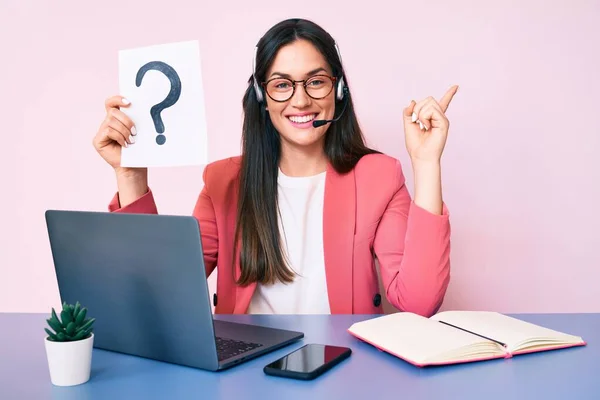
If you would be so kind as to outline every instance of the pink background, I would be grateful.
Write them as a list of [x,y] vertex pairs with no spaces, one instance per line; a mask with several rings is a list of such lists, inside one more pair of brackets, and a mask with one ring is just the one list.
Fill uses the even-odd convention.
[[[45,209],[105,210],[116,188],[112,171],[96,154],[90,142],[104,116],[104,98],[118,93],[117,50],[194,39],[200,40],[209,133],[209,158],[213,160],[239,153],[241,99],[250,70],[253,47],[265,30],[277,21],[294,16],[311,18],[329,30],[339,43],[359,116],[370,144],[403,161],[411,192],[412,179],[401,126],[401,109],[412,99],[441,95],[454,82],[461,86],[448,112],[452,125],[443,161],[444,196],[451,212],[453,231],[452,280],[444,308],[496,310],[502,312],[600,312],[600,163],[597,151],[600,145],[598,118],[600,110],[599,2],[589,1],[483,2],[479,1],[379,2],[349,6],[346,0],[303,3],[228,1],[204,2],[172,0],[152,7],[144,1],[50,2],[3,0],[0,4],[0,93],[2,137],[0,216],[0,311],[45,312],[59,301],[44,219]],[[151,170],[151,181],[161,213],[190,214],[201,187],[201,167]]]

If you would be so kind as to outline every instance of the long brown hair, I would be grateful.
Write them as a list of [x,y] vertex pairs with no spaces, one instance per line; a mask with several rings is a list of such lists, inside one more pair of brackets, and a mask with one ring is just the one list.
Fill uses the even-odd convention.
[[[277,188],[278,169],[280,157],[280,136],[272,124],[264,105],[257,101],[252,75],[243,99],[244,116],[242,138],[242,160],[239,181],[239,193],[234,248],[234,255],[237,255],[238,241],[242,244],[239,256],[241,275],[237,283],[243,285],[258,282],[264,284],[293,281],[295,273],[290,269],[282,252],[278,219]],[[257,81],[262,82],[278,51],[282,47],[300,39],[310,41],[323,55],[331,67],[334,76],[343,77],[347,85],[347,80],[332,37],[319,26],[311,21],[303,19],[289,19],[276,24],[262,37],[257,46],[255,74]],[[349,97],[346,105],[346,109],[339,120],[331,124],[326,132],[324,144],[327,158],[334,169],[341,174],[351,171],[363,155],[378,152],[366,146],[355,113],[352,101]]]

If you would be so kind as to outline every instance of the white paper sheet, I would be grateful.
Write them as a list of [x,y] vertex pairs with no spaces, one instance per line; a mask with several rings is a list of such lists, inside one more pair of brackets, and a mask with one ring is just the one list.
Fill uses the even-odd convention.
[[[121,167],[159,167],[201,165],[207,163],[207,128],[199,46],[198,40],[166,44],[119,51],[119,78],[120,94],[131,101],[131,106],[120,109],[129,116],[135,124],[137,132],[134,144],[122,148]],[[170,95],[175,103],[152,116],[151,111],[153,107],[167,99]],[[158,68],[168,73],[174,72],[175,79],[170,79],[162,72],[153,68]],[[158,126],[162,122],[163,132]],[[180,92],[176,90],[179,84]]]

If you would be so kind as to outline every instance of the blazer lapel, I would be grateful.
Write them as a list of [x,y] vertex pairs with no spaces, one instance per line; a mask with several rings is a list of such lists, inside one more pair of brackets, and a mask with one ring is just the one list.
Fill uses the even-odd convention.
[[244,314],[246,313],[257,285],[255,282],[243,287],[236,285],[236,300],[234,309],[232,314]]
[[356,203],[354,170],[344,175],[338,174],[333,167],[329,165],[326,178],[323,215],[323,230],[324,252],[327,285],[331,314],[349,314],[353,313],[352,301],[353,297],[353,261]]

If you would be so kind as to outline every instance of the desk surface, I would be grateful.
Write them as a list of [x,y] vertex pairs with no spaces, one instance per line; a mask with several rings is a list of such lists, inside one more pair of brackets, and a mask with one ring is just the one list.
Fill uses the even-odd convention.
[[[50,381],[43,341],[43,330],[46,316],[41,314],[0,314],[0,399],[189,399],[259,399],[268,393],[287,400],[304,398],[375,399],[432,399],[449,398],[472,399],[600,399],[600,314],[522,314],[513,316],[551,328],[582,336],[588,342],[588,346],[519,356],[511,359],[420,369],[357,340],[345,331],[353,322],[366,319],[372,316],[216,316],[222,319],[305,331],[305,340],[224,371],[214,373],[101,350],[94,349],[90,381],[82,385],[62,388],[53,386]],[[349,359],[315,380],[306,382],[267,376],[262,371],[263,365],[305,344],[313,342],[352,347],[353,353]]]

